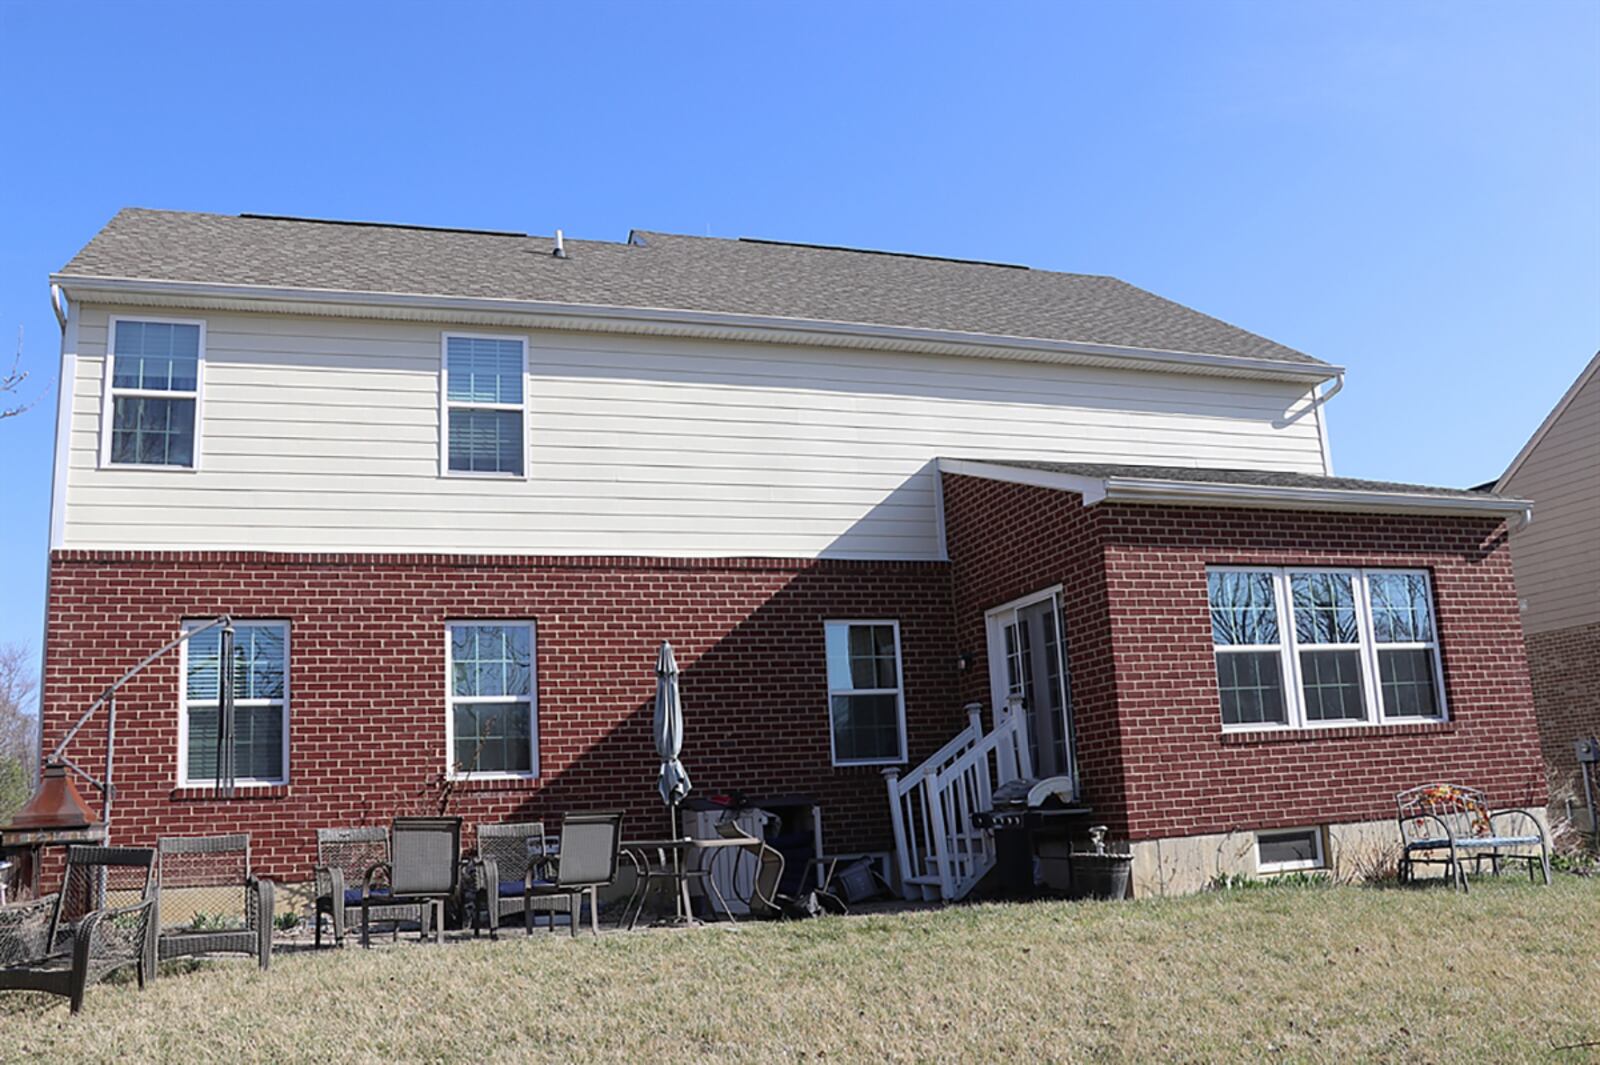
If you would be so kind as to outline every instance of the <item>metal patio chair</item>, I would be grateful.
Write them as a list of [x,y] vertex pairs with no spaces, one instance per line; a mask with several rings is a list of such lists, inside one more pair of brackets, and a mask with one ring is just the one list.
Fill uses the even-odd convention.
[[0,990],[40,991],[68,998],[71,1013],[80,1012],[86,988],[117,969],[134,965],[141,989],[153,975],[155,960],[155,884],[151,874],[155,861],[154,849],[76,845],[69,848],[62,891],[33,901],[0,908]]
[[1542,869],[1545,885],[1551,884],[1548,840],[1541,822],[1529,811],[1521,809],[1490,810],[1484,791],[1450,783],[1434,783],[1410,789],[1395,796],[1402,851],[1398,869],[1401,883],[1413,881],[1417,865],[1441,865],[1444,873],[1463,892],[1467,891],[1466,862],[1473,862],[1474,872],[1480,872],[1485,861],[1497,876],[1502,863],[1525,862],[1531,882],[1536,865]]
[[471,913],[473,935],[479,935],[481,914],[486,915],[490,939],[497,938],[501,918],[511,914],[522,913],[526,931],[531,935],[534,925],[534,886],[541,879],[548,883],[545,850],[545,827],[542,821],[481,825],[476,826],[478,855],[466,867],[469,874],[466,897]]
[[157,897],[158,959],[217,953],[243,953],[253,955],[262,971],[269,968],[273,930],[274,888],[272,881],[253,875],[248,833],[201,837],[165,837],[158,839]]
[[[389,829],[379,826],[344,828],[317,829],[317,864],[314,868],[316,898],[314,902],[314,945],[321,947],[323,916],[327,915],[332,924],[335,944],[341,946],[354,918],[360,915],[362,906],[362,888],[368,872],[376,865],[390,860]],[[400,922],[421,920],[421,907],[413,903],[381,904],[374,898],[368,901],[373,919]]]
[[[454,896],[459,886],[461,818],[457,817],[396,817],[391,828],[391,860],[374,865],[365,875],[361,890],[362,946],[370,947],[370,915],[372,911],[400,905],[416,906],[420,914],[421,936],[425,941],[432,925],[436,941],[442,944],[446,900]],[[386,882],[380,890],[377,885],[380,880]]]
[[[622,812],[567,814],[563,819],[560,835],[560,848],[553,881],[534,882],[533,899],[564,899],[568,910],[571,934],[576,937],[580,923],[582,904],[586,894],[589,900],[592,932],[599,936],[598,890],[613,884],[617,877],[620,856]],[[554,932],[553,917],[550,926]]]

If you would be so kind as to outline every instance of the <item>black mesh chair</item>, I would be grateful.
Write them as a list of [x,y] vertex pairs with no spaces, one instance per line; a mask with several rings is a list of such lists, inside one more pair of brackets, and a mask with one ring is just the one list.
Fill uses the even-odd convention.
[[[416,905],[421,911],[421,936],[425,941],[432,923],[437,943],[442,942],[446,900],[454,896],[459,883],[461,819],[457,817],[401,817],[394,820],[390,833],[391,861],[374,865],[364,877],[362,891],[362,946],[370,947],[369,914],[373,906]],[[387,881],[386,890],[378,890],[378,880]]]
[[565,899],[570,916],[571,935],[577,936],[584,896],[589,897],[591,926],[595,935],[599,934],[598,911],[598,889],[614,884],[618,872],[623,814],[619,812],[569,814],[563,818],[560,836],[560,848],[554,881],[534,881],[533,898]]

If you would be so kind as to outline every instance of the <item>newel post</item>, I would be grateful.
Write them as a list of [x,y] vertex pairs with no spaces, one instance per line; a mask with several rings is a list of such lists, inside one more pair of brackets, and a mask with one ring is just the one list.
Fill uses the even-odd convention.
[[900,769],[896,765],[883,768],[882,773],[886,783],[890,807],[892,828],[897,861],[901,874],[902,892],[909,886],[911,874],[910,862],[911,858],[907,843],[907,827],[905,823],[905,812],[900,789]]
[[965,705],[964,709],[968,716],[969,725],[974,741],[981,738],[983,734],[982,719],[982,704],[978,702],[973,702]]

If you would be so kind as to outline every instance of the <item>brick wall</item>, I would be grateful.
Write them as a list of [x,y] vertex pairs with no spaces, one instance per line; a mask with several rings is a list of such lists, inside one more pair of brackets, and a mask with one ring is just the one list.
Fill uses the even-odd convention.
[[[736,788],[751,794],[807,793],[821,800],[829,847],[888,846],[887,805],[878,769],[830,767],[822,622],[827,617],[901,620],[909,737],[915,762],[959,728],[947,567],[939,563],[672,560],[61,552],[52,557],[43,706],[46,751],[107,683],[174,634],[182,619],[216,614],[289,620],[291,627],[290,785],[225,801],[176,790],[178,659],[171,654],[125,688],[119,699],[114,837],[120,843],[149,844],[157,835],[249,830],[266,874],[296,879],[309,875],[316,826],[382,822],[425,798],[445,759],[443,627],[447,619],[531,618],[536,620],[541,780],[464,784],[450,808],[471,822],[533,816],[554,822],[564,810],[623,807],[633,835],[663,832],[666,817],[654,789],[657,762],[650,733],[656,649],[663,637],[675,643],[687,716],[684,759],[700,796]],[[103,717],[75,739],[69,754],[82,765],[99,766],[105,749]]]
[[1582,785],[1578,778],[1573,742],[1577,738],[1600,736],[1600,622],[1531,634],[1526,639],[1534,702],[1538,714],[1541,743],[1553,802],[1559,803],[1569,795],[1582,802]]
[[[980,654],[966,686],[969,697],[987,684],[981,629],[982,610],[1061,582],[1084,795],[1116,832],[1137,839],[1390,817],[1394,792],[1431,779],[1450,779],[1486,788],[1498,803],[1541,805],[1546,793],[1504,526],[1495,520],[1103,504],[1086,510],[1072,493],[946,475],[944,484],[959,645]],[[1399,566],[1429,569],[1433,577],[1451,719],[1448,723],[1246,735],[1222,733],[1206,592],[1207,564]]]

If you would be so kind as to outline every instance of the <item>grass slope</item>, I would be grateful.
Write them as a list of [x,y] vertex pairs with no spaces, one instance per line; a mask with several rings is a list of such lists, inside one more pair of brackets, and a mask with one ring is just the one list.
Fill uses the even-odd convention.
[[1229,1060],[1600,1061],[1600,1048],[1556,1051],[1551,1046],[1600,1040],[1600,882],[1563,877],[1549,890],[1511,882],[1478,884],[1466,898],[1448,891],[1306,886],[1237,890],[1174,900],[965,906],[933,911],[570,940],[563,934],[427,946],[403,940],[397,948],[279,954],[270,973],[227,961],[171,967],[143,994],[128,982],[92,989],[81,1018],[69,1018],[63,999],[0,995],[0,1056],[37,1060],[157,1061],[428,1060],[906,1061]]

